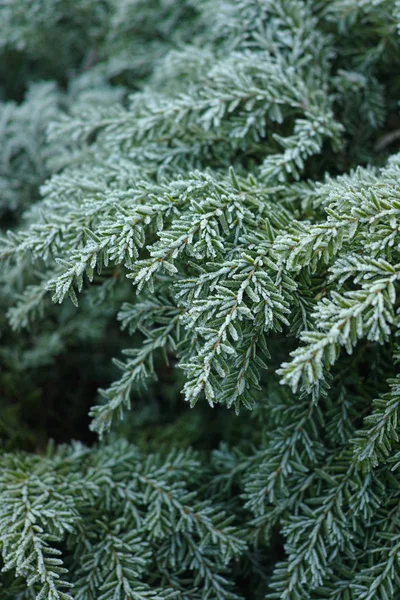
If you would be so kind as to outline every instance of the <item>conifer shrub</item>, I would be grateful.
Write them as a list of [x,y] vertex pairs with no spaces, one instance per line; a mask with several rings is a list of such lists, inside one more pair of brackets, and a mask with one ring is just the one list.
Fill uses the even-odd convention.
[[400,596],[400,307],[400,117],[400,2],[396,0],[81,0],[4,0],[0,5],[0,259],[0,385],[2,393],[0,416],[0,595],[6,600],[262,600],[397,600]]

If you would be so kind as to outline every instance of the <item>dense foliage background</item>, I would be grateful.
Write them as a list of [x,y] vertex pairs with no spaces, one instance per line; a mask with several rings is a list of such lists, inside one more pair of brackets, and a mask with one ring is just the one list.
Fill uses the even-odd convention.
[[0,0],[0,445],[0,595],[6,600],[142,600],[146,599],[215,600],[278,598],[285,600],[394,600],[400,597],[400,381],[399,376],[400,182],[400,1],[394,0]]

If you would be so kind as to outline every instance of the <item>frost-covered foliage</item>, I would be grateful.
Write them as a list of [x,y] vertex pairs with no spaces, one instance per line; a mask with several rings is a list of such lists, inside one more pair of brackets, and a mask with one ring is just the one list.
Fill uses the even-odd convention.
[[[4,592],[7,598],[16,598],[25,585],[38,591],[36,597],[67,600],[75,598],[80,600],[126,598],[136,599],[202,598],[205,587],[211,597],[237,598],[231,589],[233,581],[226,577],[228,563],[246,550],[243,532],[232,524],[234,517],[228,514],[215,494],[211,502],[200,489],[206,489],[207,473],[198,457],[192,451],[172,451],[164,457],[153,455],[144,456],[136,449],[126,443],[115,443],[91,451],[80,445],[64,447],[43,457],[32,456],[4,455],[2,460],[0,526],[4,572],[15,571],[17,578],[6,586]],[[64,568],[61,553],[70,569]]]
[[[0,547],[4,564],[1,593],[9,600],[136,600],[153,599],[218,600],[277,598],[284,600],[394,600],[399,597],[400,403],[399,361],[400,209],[400,120],[399,116],[400,2],[393,0],[184,0],[31,1],[26,3],[4,2],[0,8],[0,54],[5,75],[0,108],[0,207],[3,229],[1,240],[1,380],[5,387],[0,436],[9,452],[0,458]],[[89,439],[82,411],[90,408],[90,430],[101,438],[94,447],[73,443],[45,449],[47,437]],[[35,436],[25,414],[39,405],[42,422]],[[22,378],[27,392],[15,393]],[[20,448],[36,449],[36,454],[22,454]],[[120,375],[109,366],[112,354]],[[96,400],[93,385],[101,388]]]

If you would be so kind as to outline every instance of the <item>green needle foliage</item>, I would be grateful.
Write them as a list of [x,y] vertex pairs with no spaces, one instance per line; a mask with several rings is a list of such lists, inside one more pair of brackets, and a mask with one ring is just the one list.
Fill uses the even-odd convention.
[[325,600],[397,600],[400,596],[400,301],[400,74],[400,2],[396,0],[102,0],[32,0],[20,2],[0,1],[0,223],[0,384],[2,392],[0,416],[0,594],[7,600]]

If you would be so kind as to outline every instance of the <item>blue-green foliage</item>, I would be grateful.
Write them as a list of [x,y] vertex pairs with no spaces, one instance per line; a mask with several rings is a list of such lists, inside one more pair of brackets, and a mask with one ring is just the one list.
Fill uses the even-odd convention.
[[[125,443],[116,443],[90,451],[78,443],[42,457],[5,454],[2,459],[0,535],[4,565],[3,572],[14,571],[18,579],[3,593],[14,598],[22,580],[36,592],[36,598],[58,600],[89,599],[200,598],[207,587],[210,597],[236,598],[231,581],[226,578],[227,566],[232,559],[243,553],[246,547],[242,532],[232,524],[234,517],[226,513],[221,502],[207,500],[201,488],[206,490],[207,472],[198,457],[190,451],[173,451],[162,458],[156,455],[143,456],[139,451]],[[69,571],[62,565],[60,544],[68,557]]]
[[[400,3],[396,0],[200,0],[111,0],[83,2],[32,0],[23,8],[7,0],[0,8],[0,54],[10,82],[2,88],[0,111],[0,215],[4,226],[1,238],[1,365],[7,369],[7,387],[26,370],[34,382],[46,377],[61,395],[71,355],[83,349],[73,370],[105,384],[90,409],[91,429],[102,438],[96,447],[73,443],[33,454],[7,453],[0,458],[0,547],[3,559],[2,593],[8,600],[140,600],[144,599],[219,600],[274,598],[285,600],[394,600],[399,597],[400,401],[399,362],[400,192],[399,115]],[[122,350],[131,335],[131,346],[114,359],[121,377],[96,379],[106,368],[110,349]],[[15,418],[7,390],[2,430]],[[110,348],[95,359],[97,372],[87,360],[99,348]],[[56,39],[63,59],[58,63],[53,47]],[[194,413],[184,412],[184,400]],[[198,454],[187,447],[197,443]]]

